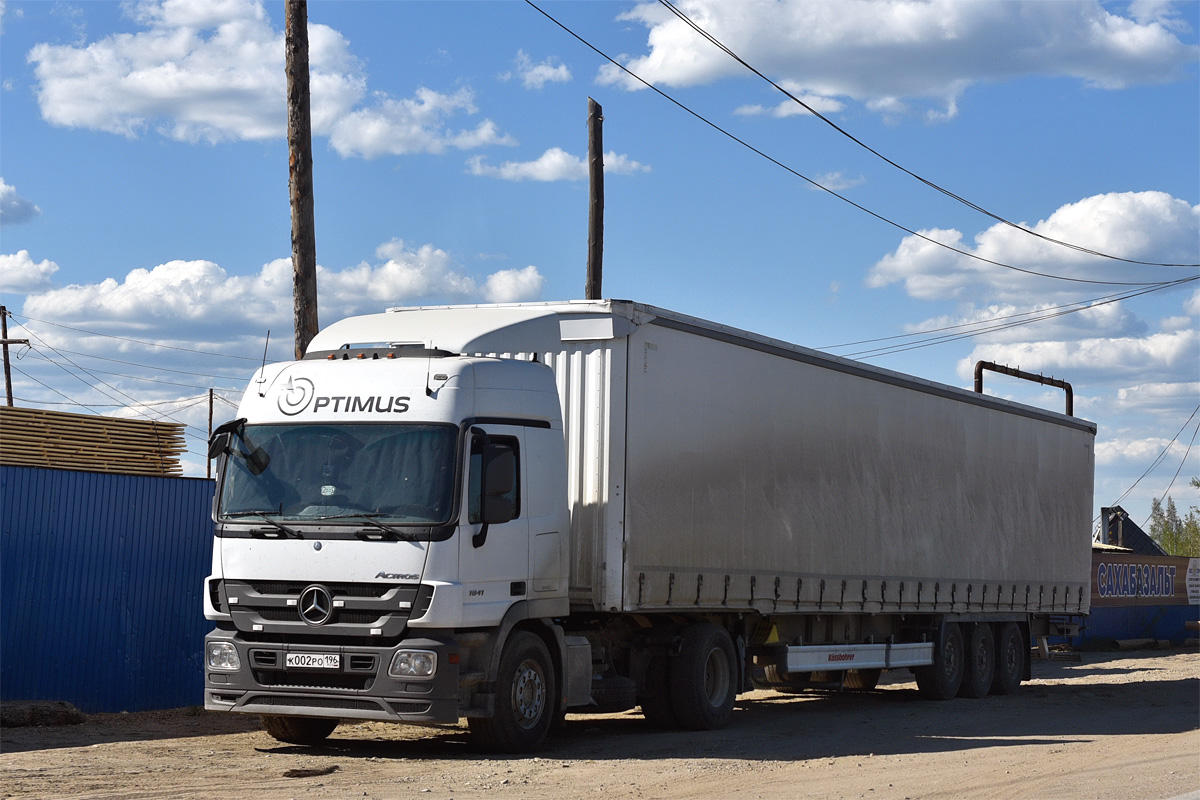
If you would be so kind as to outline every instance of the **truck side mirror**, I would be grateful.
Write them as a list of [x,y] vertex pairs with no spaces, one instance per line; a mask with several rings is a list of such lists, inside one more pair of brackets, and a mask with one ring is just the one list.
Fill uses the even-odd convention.
[[207,454],[209,459],[213,459],[222,454],[230,452],[230,446],[233,434],[246,424],[246,418],[240,418],[227,421],[213,430],[209,441]]
[[228,452],[231,436],[229,432],[214,432],[209,441],[207,453],[208,459],[214,459],[223,454]]

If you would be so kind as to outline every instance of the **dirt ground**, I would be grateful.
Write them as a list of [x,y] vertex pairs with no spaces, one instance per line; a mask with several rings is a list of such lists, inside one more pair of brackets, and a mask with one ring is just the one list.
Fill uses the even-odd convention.
[[889,674],[876,692],[792,695],[756,691],[740,699],[731,726],[719,732],[662,732],[649,729],[637,711],[606,715],[573,715],[537,757],[485,757],[473,751],[463,727],[417,728],[374,723],[342,725],[323,748],[304,748],[278,743],[261,730],[256,718],[191,710],[91,716],[80,726],[6,728],[0,731],[0,798],[253,798],[257,800],[344,798],[443,800],[450,798],[790,798],[794,797],[887,798],[1200,798],[1200,653],[1083,653],[1080,661],[1034,661],[1034,679],[1015,696],[939,703],[921,700],[907,670]]

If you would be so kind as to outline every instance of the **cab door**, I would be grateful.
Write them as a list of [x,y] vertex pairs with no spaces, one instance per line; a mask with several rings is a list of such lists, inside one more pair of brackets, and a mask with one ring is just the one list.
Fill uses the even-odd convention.
[[[497,625],[512,604],[525,599],[528,591],[529,525],[525,499],[527,478],[524,427],[509,425],[487,424],[472,426],[467,435],[464,493],[460,519],[468,521],[460,530],[459,553],[463,603],[462,625]],[[510,456],[511,469],[501,462]]]

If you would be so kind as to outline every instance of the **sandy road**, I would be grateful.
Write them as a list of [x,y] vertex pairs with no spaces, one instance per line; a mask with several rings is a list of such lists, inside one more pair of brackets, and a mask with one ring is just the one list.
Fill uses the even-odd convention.
[[260,729],[255,719],[185,710],[91,717],[85,725],[53,728],[13,728],[0,731],[0,797],[7,798],[359,798],[441,800],[448,798],[789,798],[802,796],[860,798],[1172,798],[1192,794],[1200,800],[1200,653],[1088,653],[1079,661],[1034,662],[1034,679],[1016,696],[933,703],[920,699],[906,671],[890,674],[876,692],[792,696],[760,691],[742,697],[729,729],[705,733],[653,731],[636,712],[596,716],[574,715],[538,757],[487,758],[473,751],[463,728],[426,729],[372,723],[343,725],[321,749],[280,745]]

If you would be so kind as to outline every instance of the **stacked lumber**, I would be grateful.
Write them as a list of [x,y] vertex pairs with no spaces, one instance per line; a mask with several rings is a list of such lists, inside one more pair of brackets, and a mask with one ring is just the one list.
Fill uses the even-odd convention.
[[0,406],[0,465],[37,467],[144,476],[169,476],[181,474],[180,455],[186,451],[183,424],[84,415],[35,409]]

